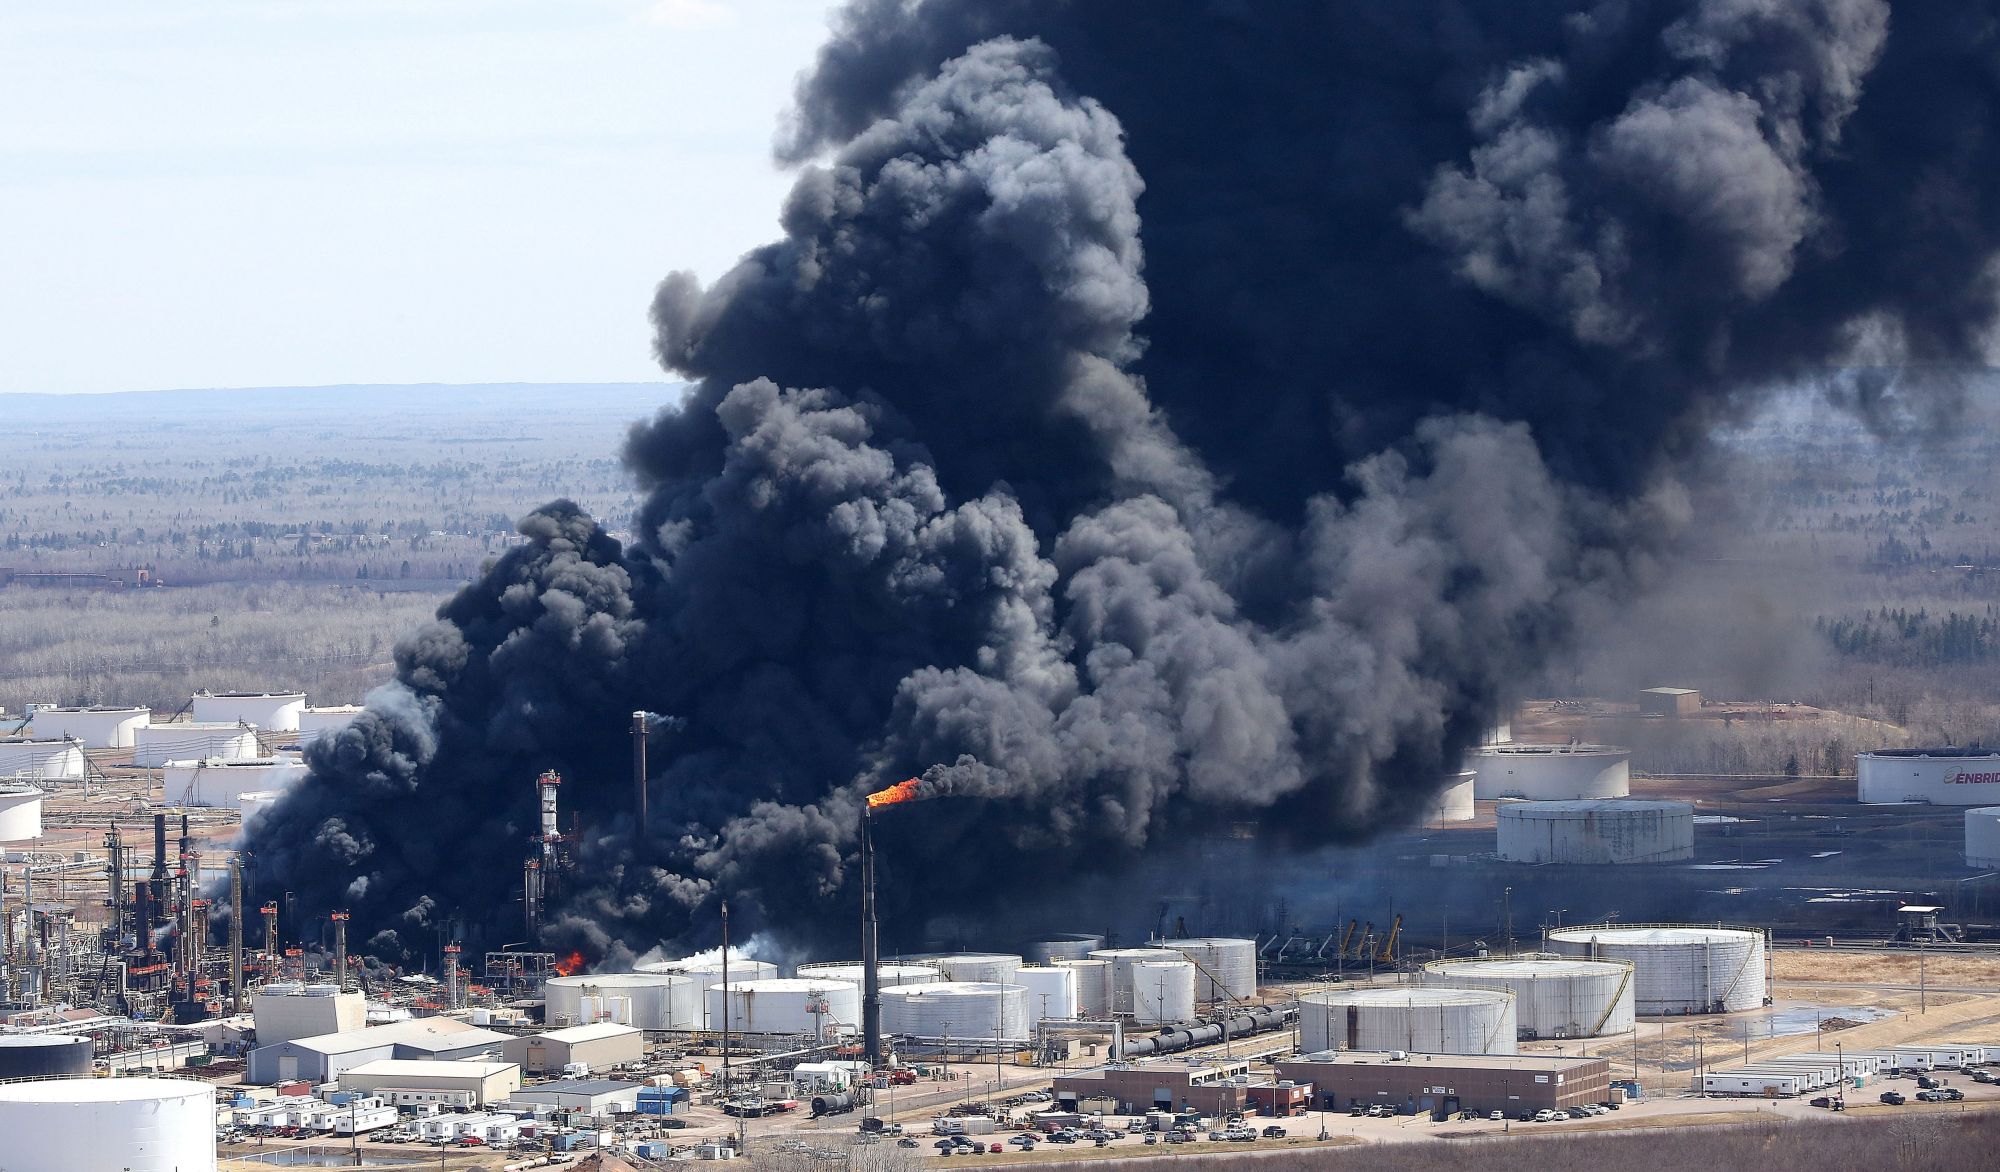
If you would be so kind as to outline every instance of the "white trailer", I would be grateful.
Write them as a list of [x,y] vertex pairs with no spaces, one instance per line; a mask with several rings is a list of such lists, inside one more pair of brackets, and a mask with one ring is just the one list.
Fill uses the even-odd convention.
[[333,1131],[338,1135],[365,1134],[398,1123],[399,1113],[394,1107],[379,1104],[378,1106],[341,1108],[333,1120]]
[[1806,1078],[1795,1072],[1779,1072],[1742,1068],[1712,1071],[1702,1076],[1702,1089],[1705,1094],[1716,1095],[1770,1097],[1794,1097],[1806,1091]]

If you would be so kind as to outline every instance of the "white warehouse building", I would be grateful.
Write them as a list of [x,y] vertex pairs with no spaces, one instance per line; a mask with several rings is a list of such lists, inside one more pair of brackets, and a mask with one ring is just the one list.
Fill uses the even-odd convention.
[[192,719],[199,723],[245,723],[267,732],[297,732],[300,727],[300,719],[306,707],[306,694],[299,692],[196,692],[192,698]]
[[1536,864],[1627,864],[1683,861],[1693,858],[1694,807],[1690,802],[1625,799],[1570,800],[1501,802],[1497,811],[1497,854],[1502,861]]
[[1912,802],[1946,805],[1980,806],[2000,803],[2000,752],[1982,749],[1947,748],[1887,749],[1857,754],[1857,800],[1863,804],[1892,804]]
[[1967,810],[1964,816],[1964,851],[1966,866],[1976,868],[2000,868],[2000,806]]
[[1468,753],[1465,764],[1475,772],[1475,796],[1480,799],[1521,798],[1532,800],[1552,800],[1625,797],[1630,793],[1629,748],[1584,744],[1549,745],[1510,743],[1485,746]]
[[202,760],[206,759],[239,760],[256,758],[261,752],[254,729],[238,723],[183,723],[151,724],[135,729],[133,736],[133,766],[145,768],[161,768],[171,761]]
[[62,707],[38,705],[32,709],[31,729],[34,736],[41,739],[74,739],[87,748],[111,749],[133,747],[135,730],[148,726],[151,720],[151,710],[141,707]]

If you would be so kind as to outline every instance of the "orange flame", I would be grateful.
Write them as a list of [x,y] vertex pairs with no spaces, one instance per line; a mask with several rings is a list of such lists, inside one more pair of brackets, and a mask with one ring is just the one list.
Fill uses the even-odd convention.
[[573,951],[569,956],[556,961],[554,966],[558,973],[564,976],[573,975],[581,970],[586,964],[585,959],[580,952]]
[[914,800],[919,796],[918,789],[921,783],[920,778],[910,778],[868,796],[867,805],[870,810]]

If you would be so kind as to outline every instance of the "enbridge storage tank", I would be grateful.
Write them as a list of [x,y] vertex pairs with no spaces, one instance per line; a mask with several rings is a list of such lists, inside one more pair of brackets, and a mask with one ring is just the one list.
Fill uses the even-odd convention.
[[242,760],[257,758],[261,752],[254,730],[238,723],[183,723],[152,724],[133,730],[133,765],[145,768],[159,768],[171,761],[206,760]]
[[1025,986],[984,982],[946,982],[888,988],[882,990],[882,1021],[886,1033],[922,1040],[963,1039],[969,1042],[1021,1043],[1032,1035]]
[[826,1035],[852,1033],[859,1029],[861,989],[851,982],[818,979],[778,978],[737,983],[733,980],[727,989],[717,984],[706,993],[711,1029],[724,1029],[725,995],[729,1014],[728,1028],[737,1034],[812,1035],[823,1030]]
[[300,713],[297,727],[299,744],[301,748],[329,733],[336,732],[347,727],[362,710],[357,704],[325,707],[306,707]]
[[1500,989],[1514,994],[1517,1032],[1522,1039],[1576,1038],[1624,1033],[1634,1028],[1635,987],[1633,966],[1630,962],[1539,956],[1434,961],[1426,964],[1418,977],[1424,986]]
[[[0,1082],[22,1079],[91,1075],[93,1046],[90,1038],[65,1035],[0,1035]],[[0,1155],[0,1167],[6,1167],[4,1155]]]
[[1308,993],[1300,998],[1300,1052],[1331,1050],[1403,1051],[1430,1054],[1513,1054],[1517,1052],[1517,1021],[1513,994],[1501,990],[1406,986],[1365,988]]
[[1020,955],[988,953],[941,953],[937,954],[922,954],[907,959],[934,964],[943,972],[947,980],[952,982],[1005,983],[1011,982],[1012,974],[1024,964]]
[[135,730],[150,725],[151,710],[141,707],[38,707],[34,709],[30,726],[34,738],[55,740],[74,739],[86,748],[127,748],[133,746]]
[[1077,960],[1056,960],[1053,967],[1067,968],[1076,974],[1077,1016],[1086,1020],[1104,1020],[1111,1016],[1113,967],[1109,960],[1098,958],[1086,958]]
[[1451,781],[1438,792],[1426,808],[1422,824],[1429,826],[1473,820],[1476,816],[1475,794],[1476,790],[1476,772],[1468,769],[1456,773]]
[[[877,965],[878,981],[882,988],[945,982],[946,978],[942,970],[932,965],[906,961],[897,963],[881,963]],[[847,981],[859,985],[865,981],[865,965],[859,962],[830,962],[799,965],[796,970],[797,977],[804,979],[827,979]]]
[[0,781],[45,781],[82,779],[85,773],[85,757],[80,744],[74,741],[25,737],[0,737]]
[[1029,1018],[1034,1021],[1073,1019],[1079,1016],[1078,973],[1074,968],[1058,965],[1046,966],[1025,966],[1015,972],[1015,980],[1025,989]]
[[196,692],[192,699],[192,719],[198,723],[245,723],[267,732],[295,732],[299,730],[301,716],[306,706],[306,695],[301,692]]
[[2000,807],[1986,807],[1966,811],[1964,818],[1964,850],[1966,866],[1976,868],[2000,868]]
[[1653,1016],[1729,1012],[1758,1008],[1764,1004],[1768,949],[1762,931],[1696,925],[1557,928],[1548,934],[1546,948],[1570,956],[1629,961],[1634,965],[1635,1009],[1640,1016]]
[[1103,949],[1092,953],[1089,959],[1105,961],[1110,967],[1105,992],[1107,1013],[1113,1016],[1134,1014],[1136,1010],[1133,980],[1133,967],[1142,962],[1168,962],[1186,960],[1178,951],[1162,947]]
[[1131,969],[1134,1003],[1133,1018],[1138,1024],[1161,1025],[1190,1021],[1195,1017],[1197,970],[1192,963],[1184,959],[1134,962]]
[[297,758],[275,757],[243,760],[214,759],[170,762],[163,769],[163,792],[169,804],[224,808],[239,807],[245,794],[280,791],[303,778],[309,769]]
[[1467,755],[1466,763],[1475,773],[1475,796],[1481,800],[1508,797],[1542,800],[1625,797],[1629,792],[1629,749],[1587,744],[1564,745],[1502,744],[1477,748]]
[[545,1019],[551,1027],[611,1022],[649,1031],[694,1031],[700,1029],[704,994],[698,978],[685,974],[653,973],[623,973],[553,977],[544,985]]
[[[695,978],[699,985],[704,1029],[721,1029],[723,1024],[719,1015],[711,1021],[706,1016],[711,1005],[719,1006],[721,1002],[711,1000],[710,991],[721,986],[723,978],[723,963],[717,956],[703,958],[645,962],[635,965],[635,971],[643,973],[681,973]],[[728,977],[732,985],[775,979],[778,975],[778,968],[774,963],[731,955],[728,965]]]
[[42,803],[45,793],[31,786],[0,783],[0,843],[28,841],[42,836]]
[[1857,798],[1862,804],[1892,804],[1908,802],[1977,806],[2000,802],[2000,753],[1989,749],[1939,747],[1935,748],[1887,749],[1857,754]]
[[1693,857],[1694,806],[1687,802],[1627,799],[1503,801],[1497,809],[1497,854],[1503,861],[1538,864],[1625,864],[1682,861]]
[[78,1172],[102,1170],[117,1172],[213,1172],[216,1168],[215,1091],[208,1083],[156,1078],[77,1078],[0,1084],[0,1134],[6,1172]]
[[1195,999],[1202,1004],[1232,1000],[1240,1001],[1253,998],[1257,991],[1256,944],[1254,940],[1226,938],[1188,938],[1160,941],[1158,946],[1179,952],[1196,965]]
[[1104,947],[1104,939],[1101,935],[1085,933],[1066,933],[1048,936],[1029,944],[1025,953],[1025,958],[1029,964],[1047,966],[1059,960],[1084,959],[1091,953]]

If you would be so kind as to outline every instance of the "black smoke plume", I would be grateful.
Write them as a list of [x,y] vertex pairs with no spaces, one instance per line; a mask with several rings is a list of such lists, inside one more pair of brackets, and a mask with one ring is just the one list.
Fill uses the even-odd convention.
[[[398,675],[349,730],[311,750],[312,777],[255,832],[261,863],[313,908],[349,905],[377,951],[416,953],[459,925],[488,947],[512,938],[536,772],[558,767],[579,836],[544,939],[615,963],[640,944],[711,944],[715,902],[799,942],[852,937],[851,857],[862,793],[914,774],[935,799],[881,817],[889,930],[1077,879],[1228,820],[1299,845],[1353,839],[1410,821],[1515,680],[1562,642],[1572,616],[1627,591],[1686,512],[1672,472],[1712,428],[1778,388],[1811,381],[1889,427],[1948,417],[1953,373],[1986,360],[1999,226],[1994,3],[1788,0],[1096,4],[1018,0],[856,0],[805,80],[778,150],[801,169],[777,239],[710,286],[670,275],[652,306],[662,363],[694,380],[686,401],[633,430],[625,456],[647,499],[629,547],[560,501],[523,522],[527,539],[400,648]],[[637,708],[684,722],[653,760],[650,826],[632,826],[625,720]]]

